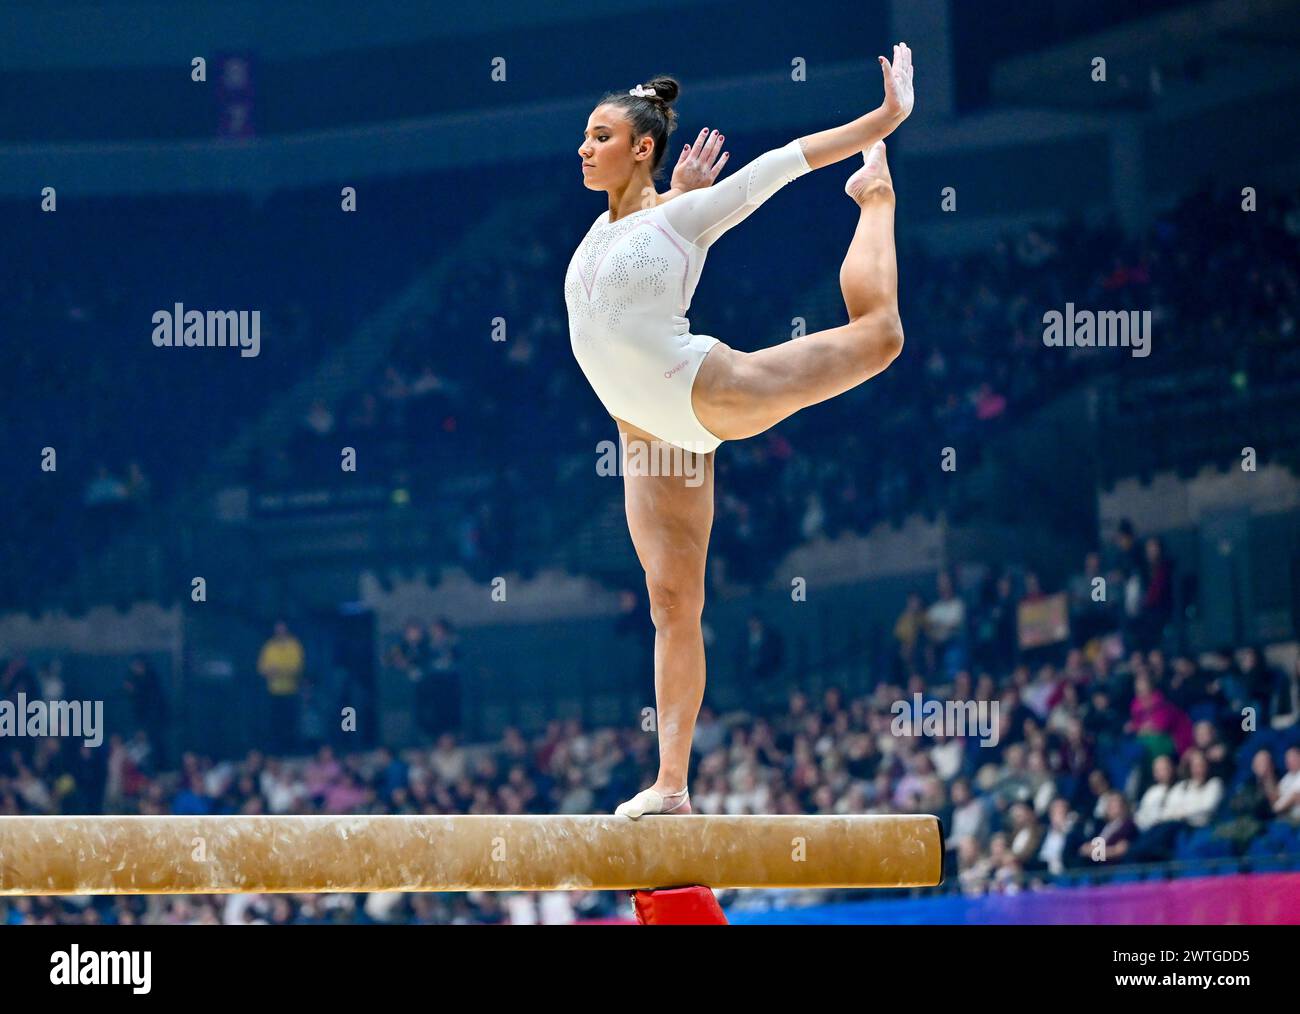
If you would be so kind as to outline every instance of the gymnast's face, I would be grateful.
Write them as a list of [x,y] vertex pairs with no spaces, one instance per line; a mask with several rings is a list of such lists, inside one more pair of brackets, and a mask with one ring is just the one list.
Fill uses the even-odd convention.
[[635,172],[642,167],[648,171],[653,154],[654,140],[648,135],[634,139],[632,125],[618,106],[603,104],[595,108],[589,117],[583,140],[578,151],[581,159],[584,185],[591,190],[604,191],[624,189]]

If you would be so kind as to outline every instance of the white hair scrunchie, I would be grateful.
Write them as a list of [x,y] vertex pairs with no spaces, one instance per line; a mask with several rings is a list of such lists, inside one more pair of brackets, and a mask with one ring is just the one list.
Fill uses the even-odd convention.
[[629,91],[629,95],[641,97],[655,96],[656,92],[654,88],[647,88],[639,84]]

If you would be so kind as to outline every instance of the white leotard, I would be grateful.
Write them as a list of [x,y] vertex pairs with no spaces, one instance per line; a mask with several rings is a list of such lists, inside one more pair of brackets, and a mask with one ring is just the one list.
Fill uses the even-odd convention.
[[718,338],[691,333],[687,313],[710,245],[786,184],[811,171],[797,140],[785,146],[768,151],[734,174],[709,188],[689,192],[661,205],[627,215],[611,224],[608,210],[597,219],[573,255],[566,274],[565,293],[573,353],[607,412],[687,451],[709,452],[722,442],[699,422],[692,407],[691,390],[699,366]]

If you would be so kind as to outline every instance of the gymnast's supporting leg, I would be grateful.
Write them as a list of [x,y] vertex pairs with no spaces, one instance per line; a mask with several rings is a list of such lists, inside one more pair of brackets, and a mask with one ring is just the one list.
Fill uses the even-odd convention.
[[[705,564],[714,511],[714,453],[695,455],[689,474],[634,474],[635,469],[626,467],[629,456],[660,444],[652,435],[619,420],[624,446],[625,505],[630,534],[645,574],[655,635],[654,668],[660,764],[656,782],[616,811],[632,817],[654,812],[691,813],[686,787],[693,732],[705,687],[705,655],[701,623],[705,592]],[[633,459],[648,460],[646,453],[637,453]]]
[[840,271],[840,282],[850,322],[843,326],[805,336],[748,354],[719,343],[708,353],[696,377],[691,396],[699,422],[722,439],[740,439],[760,433],[799,410],[845,392],[884,371],[902,351],[903,333],[898,307],[898,276],[893,233],[895,198],[882,141],[864,153],[864,165],[846,183],[846,191],[859,207],[858,223]]

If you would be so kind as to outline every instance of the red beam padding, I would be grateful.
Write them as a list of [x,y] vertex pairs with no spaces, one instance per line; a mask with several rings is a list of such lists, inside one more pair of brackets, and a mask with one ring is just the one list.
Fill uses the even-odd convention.
[[712,891],[707,887],[697,886],[637,891],[633,893],[634,907],[638,923],[644,925],[727,925],[727,920]]

